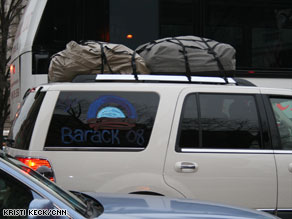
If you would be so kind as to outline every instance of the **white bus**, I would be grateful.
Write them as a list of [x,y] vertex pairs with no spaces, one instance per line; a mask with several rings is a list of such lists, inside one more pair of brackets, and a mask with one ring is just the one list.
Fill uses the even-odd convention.
[[292,88],[292,0],[237,0],[129,0],[30,0],[17,33],[13,50],[11,66],[11,120],[14,116],[18,105],[27,89],[47,81],[48,66],[52,55],[63,49],[70,40],[90,40],[107,41],[123,44],[133,49],[146,42],[165,37],[189,35],[201,36],[230,44],[236,48],[237,71],[235,76],[246,78],[259,86]]

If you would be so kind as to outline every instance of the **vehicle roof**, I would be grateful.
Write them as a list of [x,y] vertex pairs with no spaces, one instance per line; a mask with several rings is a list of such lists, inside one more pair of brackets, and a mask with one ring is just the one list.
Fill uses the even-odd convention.
[[198,87],[196,88],[203,87],[211,89],[214,88],[214,89],[221,88],[227,90],[235,90],[242,89],[247,91],[248,90],[252,91],[253,90],[268,90],[271,92],[275,91],[276,92],[291,92],[291,89],[279,88],[256,87],[242,86],[219,85],[206,84],[202,84],[170,83],[146,83],[124,82],[108,82],[88,83],[78,83],[64,82],[60,83],[51,83],[40,85],[43,91],[52,90],[85,90],[96,89],[97,85],[100,89],[109,87],[114,88],[124,88],[124,89],[133,87],[137,87],[144,88],[151,87],[153,90],[161,88],[165,88],[169,87],[182,89],[185,88]]
[[74,83],[66,82],[64,83],[52,83],[40,85],[39,87],[43,87],[43,90],[85,90],[96,89],[97,86],[101,89],[105,88],[110,87],[113,89],[119,88],[117,89],[123,88],[124,90],[131,89],[134,87],[147,88],[155,90],[157,89],[170,88],[181,88],[179,89],[194,87],[204,87],[212,89],[213,88],[235,89],[242,88],[242,89],[251,90],[258,90],[258,87],[237,86],[223,85],[202,84],[198,84],[176,83],[156,83],[152,82],[148,83],[123,82],[109,82],[87,83]]
[[292,89],[258,87],[244,83],[242,85],[237,83],[237,81],[232,78],[212,77],[208,77],[192,76],[190,82],[188,77],[183,75],[179,76],[165,75],[138,75],[138,80],[132,75],[115,75],[111,74],[107,75],[105,74],[103,75],[90,75],[90,80],[84,80],[73,82],[56,82],[40,85],[43,91],[53,90],[58,91],[65,90],[69,91],[74,90],[97,90],[97,88],[109,90],[131,90],[139,88],[139,90],[144,90],[151,91],[149,90],[170,89],[176,89],[180,90],[182,89],[195,87],[199,89],[203,88],[211,91],[212,89],[223,92],[226,91],[233,92],[231,91],[252,92],[259,92],[259,89],[262,93],[283,94],[292,95]]

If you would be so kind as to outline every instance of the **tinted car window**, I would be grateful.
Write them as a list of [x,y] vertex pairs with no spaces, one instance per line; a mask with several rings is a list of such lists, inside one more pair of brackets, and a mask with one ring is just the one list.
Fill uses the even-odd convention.
[[205,148],[238,149],[254,149],[261,148],[261,136],[260,125],[256,106],[254,97],[250,95],[201,94],[192,94],[187,96],[183,108],[182,117],[178,137],[179,137],[178,144],[179,148]]
[[28,209],[29,207],[30,202],[33,200],[33,196],[31,190],[23,184],[1,170],[0,171],[0,210],[2,214],[3,209]]
[[292,99],[286,98],[272,98],[270,99],[272,106],[272,107],[275,117],[280,137],[282,150],[283,149],[288,150],[292,150]]
[[180,126],[180,132],[178,136],[179,138],[179,146],[182,148],[188,147],[192,147],[196,148],[199,147],[199,124],[197,106],[197,95],[193,94],[189,95],[186,99],[183,107],[183,111]]
[[24,101],[20,109],[16,114],[16,116],[12,126],[10,130],[9,137],[10,139],[14,140],[14,144],[10,145],[10,146],[15,148],[20,149],[28,150],[33,131],[38,114],[43,100],[45,95],[45,92],[33,92],[28,95]]
[[58,147],[63,147],[67,148],[76,147],[80,149],[96,148],[99,149],[113,149],[117,148],[130,149],[142,149],[147,146],[151,133],[157,110],[159,98],[157,94],[153,93],[131,92],[62,92],[58,99],[51,122],[48,133],[45,146],[49,148]]

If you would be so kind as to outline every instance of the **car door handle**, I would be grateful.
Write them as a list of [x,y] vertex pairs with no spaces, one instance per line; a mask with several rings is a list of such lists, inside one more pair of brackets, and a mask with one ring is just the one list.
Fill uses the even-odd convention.
[[288,170],[292,173],[292,164],[291,162],[288,166]]
[[195,172],[197,170],[198,166],[196,163],[192,162],[180,161],[182,162],[177,162],[175,165],[175,169],[177,172],[181,172],[188,173]]

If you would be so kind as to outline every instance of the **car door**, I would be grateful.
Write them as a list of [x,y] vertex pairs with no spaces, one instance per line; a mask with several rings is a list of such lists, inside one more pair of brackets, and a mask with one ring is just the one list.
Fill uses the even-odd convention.
[[277,166],[278,184],[278,202],[277,207],[278,215],[282,218],[292,218],[292,92],[286,91],[282,93],[275,94],[271,94],[271,90],[266,89],[266,90],[262,92],[267,94],[264,97],[269,115],[269,121],[271,129],[273,136],[273,144],[276,162]]
[[212,201],[247,207],[272,211],[276,208],[277,190],[276,168],[267,128],[266,116],[258,89],[254,88],[246,89],[234,88],[226,89],[211,87],[213,88],[197,88],[184,90],[179,97],[167,154],[164,171],[164,178],[167,184],[181,192],[188,198]]

